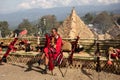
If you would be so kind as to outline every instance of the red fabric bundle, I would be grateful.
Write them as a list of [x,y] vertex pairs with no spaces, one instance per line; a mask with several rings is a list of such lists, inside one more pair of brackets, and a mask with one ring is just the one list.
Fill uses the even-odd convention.
[[17,42],[18,38],[15,38],[14,41],[13,41],[10,43],[6,52],[4,55],[6,57],[7,57],[12,49],[14,49],[14,44]]
[[20,35],[26,35],[27,34],[27,30],[26,29],[22,31],[21,30]]
[[112,61],[110,60],[108,60],[107,63],[108,65],[112,65]]

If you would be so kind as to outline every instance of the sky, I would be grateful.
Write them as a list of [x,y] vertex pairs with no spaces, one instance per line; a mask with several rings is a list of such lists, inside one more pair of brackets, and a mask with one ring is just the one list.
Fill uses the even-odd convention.
[[10,13],[14,12],[28,9],[41,8],[45,9],[47,8],[62,7],[76,6],[83,5],[108,5],[116,3],[120,3],[120,0],[0,0],[0,13]]

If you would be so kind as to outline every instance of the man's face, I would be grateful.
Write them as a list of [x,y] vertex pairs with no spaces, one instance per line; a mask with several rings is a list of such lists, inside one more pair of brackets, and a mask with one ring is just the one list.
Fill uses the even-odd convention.
[[57,33],[53,28],[51,32],[54,37]]

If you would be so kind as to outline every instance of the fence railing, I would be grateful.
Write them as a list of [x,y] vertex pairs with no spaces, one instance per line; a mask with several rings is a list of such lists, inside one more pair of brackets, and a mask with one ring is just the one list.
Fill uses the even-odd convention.
[[[90,53],[95,51],[96,47],[96,43],[99,43],[99,47],[101,52],[103,53],[110,47],[120,48],[120,40],[104,40],[90,39],[79,39],[79,40],[78,44],[82,45],[84,48],[84,50]],[[38,38],[37,37],[33,37],[27,38],[29,37],[23,37],[25,38],[21,38],[24,40],[25,39],[30,41],[32,46],[36,46],[38,42]],[[0,42],[4,42],[4,45],[8,45],[14,38],[2,38],[1,37]],[[41,37],[39,38],[40,40],[39,41],[41,42],[39,42],[41,46],[44,46],[45,42],[45,37]],[[76,39],[67,38],[63,38],[63,40],[68,41],[70,42],[75,40]],[[17,41],[17,45],[19,43],[21,39],[20,39]]]
[[[84,58],[78,57],[80,58],[76,57],[78,58],[73,58],[73,64],[69,66],[67,63],[67,58],[64,58],[65,61],[61,64],[61,69],[62,67],[66,68],[64,67],[68,68],[67,67],[71,68],[75,68],[85,70],[83,69],[92,70],[96,70],[97,67],[96,62],[97,64],[96,59],[96,57],[88,57]],[[19,63],[26,64],[27,66],[27,62],[28,63],[32,65],[36,64],[39,59],[40,59],[40,55],[35,55],[37,56],[33,55],[35,56],[31,55],[24,55],[12,54],[7,57],[8,63],[12,64]],[[108,65],[107,62],[107,60],[100,60],[100,63],[101,71],[112,73],[116,74],[120,74],[120,60],[116,61],[117,60],[112,61],[112,65]]]
[[[101,52],[103,55],[104,56],[106,56],[106,52],[110,46],[111,47],[120,48],[120,40],[104,40],[88,39],[80,39],[79,42],[80,45],[83,45],[84,49],[84,51],[85,51],[89,53],[94,53],[96,49],[96,43],[99,43],[99,47]],[[14,54],[10,54],[8,58],[7,59],[9,63],[25,63],[25,64],[30,61],[32,62],[30,63],[33,63],[37,61],[40,57],[37,55],[38,56],[32,55],[26,55]],[[75,68],[82,68],[83,65],[84,67],[90,69],[94,69],[95,71],[96,66],[96,62],[95,62],[96,60],[93,56],[92,59],[88,59],[84,58],[84,59],[80,57],[81,58],[75,57],[77,58],[74,58],[72,67],[73,66]],[[119,59],[118,61],[113,61],[113,65],[109,65],[107,64],[107,60],[100,60],[101,69],[104,71],[111,72],[115,73],[120,74],[120,63]],[[9,44],[13,39],[14,38],[9,38],[5,39],[7,38],[2,39],[4,38],[0,39],[0,42],[4,42],[6,46],[7,44],[8,46],[8,42]],[[26,39],[30,41],[32,45],[37,45],[37,38],[24,38],[22,39]],[[45,39],[43,36],[41,39],[40,37],[40,43],[42,47],[45,43]],[[75,40],[76,39],[64,38],[62,39],[70,42]],[[18,40],[17,44],[19,42]],[[88,58],[90,58],[89,56]]]

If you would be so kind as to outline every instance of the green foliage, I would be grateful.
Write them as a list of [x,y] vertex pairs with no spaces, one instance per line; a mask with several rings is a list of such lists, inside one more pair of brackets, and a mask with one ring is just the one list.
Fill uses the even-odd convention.
[[54,27],[56,27],[56,29],[59,25],[56,19],[56,16],[54,15],[47,15],[43,16],[39,19],[37,24],[38,26],[42,31],[42,35],[44,35],[46,33],[50,33],[50,30]]
[[96,16],[96,17],[93,22],[93,24],[97,24],[97,28],[103,31],[101,32],[104,33],[110,28],[110,27],[114,25],[112,18],[110,15],[111,14],[109,14],[105,11],[102,12]]
[[84,14],[86,15],[82,17],[82,18],[86,24],[90,24],[93,20],[95,16],[96,15],[94,15],[91,13],[86,13],[88,14]]
[[117,22],[120,26],[120,18],[118,18]]
[[57,21],[55,16],[53,15],[45,15],[47,16],[42,16],[41,18],[36,21],[36,24],[35,22],[33,23],[34,22],[29,22],[29,20],[28,19],[24,19],[18,26],[18,29],[16,30],[20,31],[24,29],[25,27],[28,31],[28,35],[36,34],[41,36],[45,34],[45,33],[49,33],[51,29],[51,28],[56,27],[60,26],[59,25]]
[[0,28],[2,37],[6,37],[10,32],[9,28],[8,27],[9,25],[7,21],[0,21]]
[[28,35],[31,35],[37,32],[37,27],[31,24],[28,19],[24,19],[18,26],[18,30],[20,30],[20,31],[24,29],[25,27],[27,29],[28,33]]
[[59,21],[60,26],[63,22],[64,21]]

